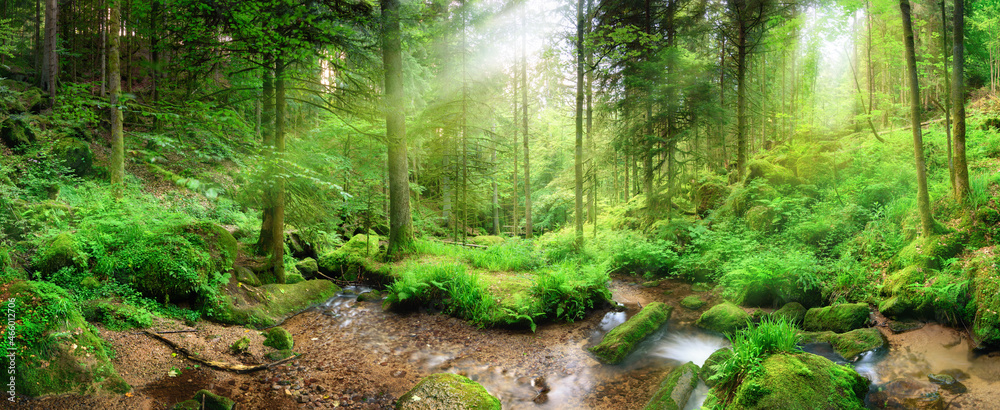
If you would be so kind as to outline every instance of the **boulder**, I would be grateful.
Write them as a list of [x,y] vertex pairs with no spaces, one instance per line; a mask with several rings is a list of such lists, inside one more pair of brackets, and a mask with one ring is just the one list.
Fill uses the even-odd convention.
[[264,334],[266,338],[262,345],[272,347],[278,350],[285,350],[292,349],[294,342],[292,335],[285,329],[281,327],[275,327],[267,330]]
[[337,249],[321,256],[318,261],[318,269],[328,275],[355,279],[367,272],[373,272],[377,270],[371,262],[379,255],[379,236],[373,234],[369,235],[359,234],[353,237],[346,243]]
[[721,333],[730,333],[748,326],[750,315],[737,305],[729,302],[725,302],[714,306],[702,314],[700,318],[696,321],[696,325],[703,328]]
[[439,373],[425,377],[415,386],[399,398],[396,405],[397,410],[464,409],[480,409],[484,410],[501,409],[501,404],[499,400],[488,393],[482,386],[466,377],[461,375],[446,373]]
[[64,138],[56,143],[53,149],[53,153],[56,159],[61,160],[65,166],[71,170],[74,175],[79,176],[85,176],[90,175],[93,171],[94,154],[91,149],[89,144],[77,138]]
[[230,352],[234,354],[243,354],[249,351],[250,340],[246,337],[243,337],[238,340],[232,343],[229,348]]
[[842,333],[855,329],[863,327],[869,322],[870,311],[868,305],[863,303],[857,303],[855,304],[843,304],[818,308],[814,308],[807,310],[804,318],[803,329],[809,331],[825,331],[827,330]]
[[708,387],[714,387],[718,381],[711,379],[717,372],[714,367],[731,358],[733,354],[732,348],[723,348],[715,351],[707,358],[700,370],[699,375],[701,379],[705,382]]
[[1000,273],[997,268],[996,257],[990,252],[991,247],[982,249],[976,251],[973,258],[966,266],[967,275],[971,279],[969,285],[972,298],[970,305],[974,310],[972,314],[973,318],[970,332],[975,348],[995,347],[1000,346],[1000,296]]
[[947,406],[940,394],[938,386],[928,382],[903,379],[905,380],[894,380],[877,387],[868,395],[868,401],[872,403],[876,409],[911,409],[944,410]]
[[646,404],[645,409],[650,410],[679,410],[684,408],[688,401],[692,393],[697,386],[699,377],[699,367],[692,362],[688,362],[671,371],[661,382],[657,390]]
[[87,257],[81,250],[74,235],[68,232],[63,232],[43,240],[39,250],[34,259],[33,264],[34,269],[47,276],[53,274],[63,268],[74,268],[81,269],[87,267]]
[[209,312],[208,318],[225,324],[251,325],[260,328],[275,325],[290,316],[314,304],[322,303],[340,291],[339,287],[327,280],[311,280],[293,284],[269,284],[250,289],[244,286],[240,286],[238,282],[232,281],[222,289],[223,295],[218,308]]
[[797,325],[803,322],[806,312],[806,308],[798,302],[791,302],[786,304],[779,309],[771,313],[770,317],[774,319],[783,319],[789,322]]
[[[864,409],[864,398],[868,390],[868,381],[849,366],[838,365],[823,357],[808,353],[782,353],[769,356],[761,364],[761,371],[751,372],[732,392],[732,402],[725,406],[726,409],[783,409],[787,408],[824,410],[829,409]],[[711,391],[705,405],[710,408],[718,403],[720,397],[730,397],[722,385],[716,385]]]
[[696,213],[703,218],[708,216],[709,212],[722,206],[729,194],[729,190],[727,186],[722,184],[709,182],[699,185],[696,192]]
[[193,400],[199,403],[205,403],[201,410],[232,410],[235,405],[234,401],[226,397],[212,393],[211,391],[205,390],[200,390],[195,393]]
[[886,346],[888,342],[885,336],[877,328],[865,328],[861,329],[857,329],[844,333],[835,333],[830,331],[816,332],[803,332],[799,334],[802,338],[802,343],[814,343],[829,342],[836,352],[849,361],[853,360],[859,355],[867,351]]
[[318,264],[316,260],[312,258],[305,258],[297,263],[296,266],[297,269],[304,279],[311,279],[315,278],[318,271],[319,271]]
[[34,132],[30,127],[27,120],[23,117],[18,115],[13,115],[0,122],[0,142],[13,149],[22,150],[35,141],[35,136]]
[[697,296],[691,295],[686,297],[681,301],[681,305],[686,308],[691,310],[695,310],[699,309],[707,303]]
[[235,266],[234,269],[235,277],[238,282],[243,283],[247,285],[257,287],[262,285],[262,283],[255,273],[251,270],[245,267],[241,266]]
[[616,364],[621,362],[635,349],[636,345],[658,329],[669,320],[673,307],[659,302],[652,302],[646,306],[639,312],[620,325],[611,330],[598,345],[594,346],[589,349],[601,362],[609,364]]

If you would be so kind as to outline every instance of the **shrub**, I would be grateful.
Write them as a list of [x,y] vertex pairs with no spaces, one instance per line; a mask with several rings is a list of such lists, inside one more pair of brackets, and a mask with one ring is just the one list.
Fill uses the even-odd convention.
[[752,255],[733,261],[726,266],[732,268],[719,280],[724,290],[722,295],[738,304],[752,306],[778,305],[793,301],[811,305],[815,295],[820,290],[821,276],[817,267],[819,263],[813,255],[804,252],[792,251],[782,254],[772,251]]
[[665,240],[648,241],[634,233],[625,233],[610,237],[606,249],[606,256],[611,272],[619,273],[643,274],[648,273],[664,275],[670,272],[677,263],[678,257],[673,248],[673,243]]
[[596,302],[603,302],[611,299],[610,291],[605,287],[609,277],[607,272],[602,265],[591,265],[581,266],[572,262],[564,262],[551,271],[540,273],[531,291],[535,295],[540,298],[544,311],[545,316],[550,319],[572,322],[583,318],[587,310],[594,308]]

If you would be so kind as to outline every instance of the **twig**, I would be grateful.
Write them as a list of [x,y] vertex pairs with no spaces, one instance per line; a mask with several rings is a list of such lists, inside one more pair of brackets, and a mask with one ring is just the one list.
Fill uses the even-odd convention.
[[156,333],[148,331],[144,331],[144,333],[165,343],[179,353],[184,355],[188,359],[218,370],[233,372],[241,374],[249,373],[267,369],[274,366],[293,360],[301,356],[301,354],[297,356],[293,356],[274,362],[253,366],[248,366],[240,364],[233,364],[203,359],[194,355],[185,348],[180,346],[172,341]]

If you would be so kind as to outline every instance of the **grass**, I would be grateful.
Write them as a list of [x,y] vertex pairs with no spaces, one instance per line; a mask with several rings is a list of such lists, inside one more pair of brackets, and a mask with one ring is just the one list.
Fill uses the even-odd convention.
[[766,317],[760,323],[728,335],[733,355],[713,367],[716,372],[710,379],[723,387],[724,391],[734,392],[743,380],[752,373],[760,371],[763,361],[771,355],[779,353],[792,353],[799,350],[797,344],[800,338],[794,325],[783,318],[774,319]]

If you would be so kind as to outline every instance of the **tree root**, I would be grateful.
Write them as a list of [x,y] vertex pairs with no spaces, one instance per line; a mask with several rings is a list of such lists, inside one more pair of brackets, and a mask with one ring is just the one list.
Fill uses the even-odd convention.
[[241,374],[250,373],[271,368],[271,367],[285,363],[301,356],[293,356],[274,362],[253,366],[248,366],[240,364],[234,364],[223,362],[207,360],[199,357],[172,341],[156,333],[149,331],[144,331],[145,334],[159,340],[172,348],[177,352],[184,355],[189,360],[200,363],[206,366],[219,370]]

